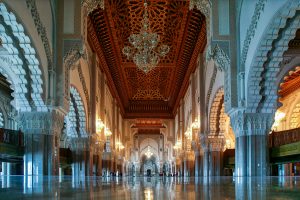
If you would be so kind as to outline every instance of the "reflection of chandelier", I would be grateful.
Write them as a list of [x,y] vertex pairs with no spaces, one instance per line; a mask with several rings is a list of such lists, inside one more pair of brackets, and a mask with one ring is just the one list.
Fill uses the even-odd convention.
[[150,149],[150,146],[148,146],[147,151],[145,154],[147,157],[148,158],[150,158],[153,154]]
[[128,59],[132,58],[137,67],[145,73],[149,72],[152,69],[157,66],[161,57],[163,57],[169,52],[170,48],[168,45],[162,45],[158,47],[156,52],[155,50],[160,40],[160,36],[156,33],[152,33],[150,29],[149,19],[148,18],[147,5],[146,0],[144,4],[145,10],[142,22],[142,26],[139,34],[132,34],[128,39],[131,44],[134,48],[129,46],[125,46],[122,51],[124,55],[126,55]]

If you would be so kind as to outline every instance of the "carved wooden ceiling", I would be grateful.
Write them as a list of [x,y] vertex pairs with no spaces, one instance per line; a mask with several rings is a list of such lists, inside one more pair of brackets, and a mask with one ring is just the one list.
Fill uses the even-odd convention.
[[287,96],[295,91],[300,88],[300,66],[295,67],[295,70],[293,70],[289,71],[289,75],[285,76],[282,83],[280,85],[280,89],[278,93],[279,93],[280,98],[283,98]]
[[122,49],[126,45],[130,46],[127,38],[133,33],[137,34],[140,30],[142,17],[144,12],[143,1],[139,0],[110,0],[105,2],[105,10],[97,9],[91,13],[88,22],[88,36],[90,44],[101,60],[100,67],[106,73],[109,86],[118,101],[125,118],[138,118],[142,117],[161,118],[173,118],[181,97],[183,96],[188,85],[190,75],[195,69],[198,56],[202,52],[206,44],[206,36],[205,17],[196,9],[189,11],[189,2],[185,0],[148,0],[148,11],[151,30],[159,34],[161,39],[160,43],[170,45],[170,51],[165,57],[161,59],[157,67],[147,74],[145,74],[136,67],[132,60],[128,60],[122,53]]

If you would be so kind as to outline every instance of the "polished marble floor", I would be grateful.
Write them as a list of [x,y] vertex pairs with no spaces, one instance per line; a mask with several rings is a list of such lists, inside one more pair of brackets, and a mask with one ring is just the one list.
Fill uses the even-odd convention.
[[219,177],[211,178],[174,178],[150,177],[152,178],[142,177],[104,178],[99,177],[95,178],[88,177],[79,179],[75,179],[71,177],[42,177],[30,176],[26,177],[22,176],[0,176],[0,199],[10,200],[11,199],[104,199],[124,199],[128,200],[137,199],[161,199],[165,200],[174,199],[186,199],[190,200],[197,199],[210,199],[214,200],[223,199],[277,199],[300,199],[300,177],[284,177],[248,178]]

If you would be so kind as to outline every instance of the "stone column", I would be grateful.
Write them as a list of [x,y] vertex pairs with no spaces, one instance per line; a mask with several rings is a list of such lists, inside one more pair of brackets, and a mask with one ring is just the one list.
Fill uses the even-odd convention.
[[89,166],[90,158],[89,153],[90,155],[89,148],[89,143],[88,139],[82,138],[74,138],[73,140],[75,144],[74,148],[72,150],[73,154],[72,156],[73,158],[72,176],[76,179],[80,177],[84,177],[89,175]]
[[202,176],[206,177],[209,176],[209,156],[210,154],[208,146],[208,139],[206,134],[204,133],[200,133],[199,137],[200,139],[200,144],[202,151],[201,150],[202,160],[201,158],[202,162],[199,164],[201,164],[202,172],[201,171]]
[[230,115],[231,119],[231,123],[236,137],[236,144],[235,175],[238,176],[263,176],[268,175],[268,167],[269,162],[268,151],[268,133],[272,125],[274,116],[273,114],[257,113],[245,113],[241,111],[237,111]]
[[198,177],[199,175],[199,167],[200,169],[199,163],[200,159],[200,155],[199,151],[195,151],[195,177]]
[[223,169],[223,154],[224,138],[221,136],[209,136],[209,149],[210,153],[209,164],[210,168],[209,166],[210,173],[208,173],[212,176],[220,176],[224,173],[222,173]]
[[203,152],[203,176],[205,177],[209,176],[209,154],[210,154],[208,150],[208,148],[205,148]]
[[25,175],[58,175],[59,163],[59,139],[63,126],[64,118],[64,114],[58,110],[53,110],[50,112],[36,112],[20,113],[18,117],[19,126],[24,133],[25,139],[24,141],[25,145],[24,167]]

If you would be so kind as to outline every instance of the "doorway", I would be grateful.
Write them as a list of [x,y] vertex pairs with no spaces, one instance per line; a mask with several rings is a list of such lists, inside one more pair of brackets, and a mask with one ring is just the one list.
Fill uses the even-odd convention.
[[151,175],[151,169],[148,169],[147,172],[147,176],[150,177],[151,177],[152,173]]

